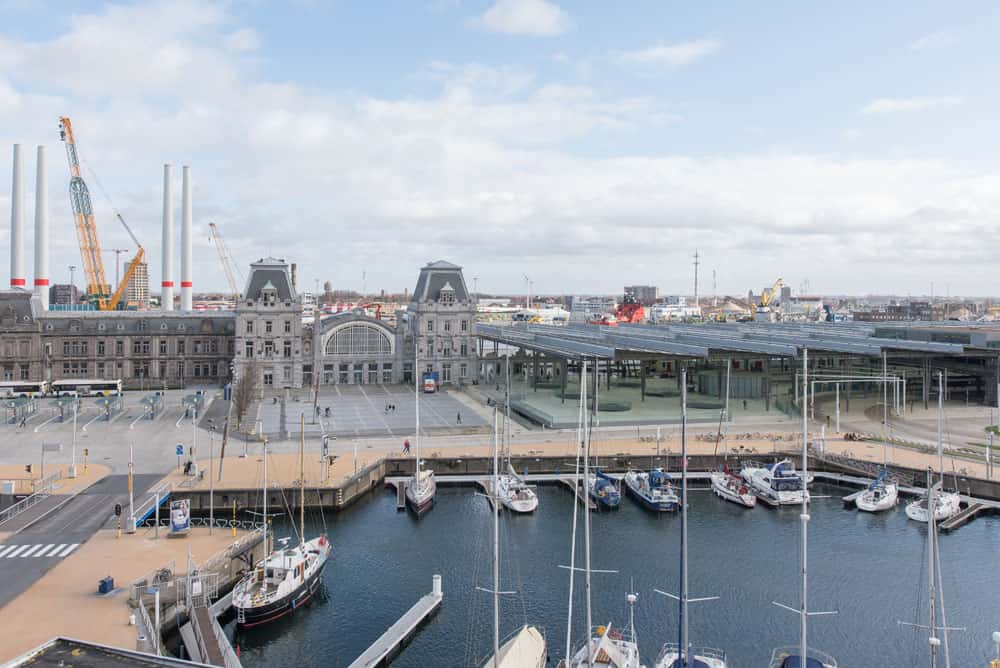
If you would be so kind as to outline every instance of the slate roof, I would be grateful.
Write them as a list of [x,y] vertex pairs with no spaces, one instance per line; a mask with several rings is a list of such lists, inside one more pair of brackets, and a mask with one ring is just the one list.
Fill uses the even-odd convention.
[[252,263],[245,293],[245,298],[255,300],[259,298],[259,294],[262,289],[266,288],[268,283],[277,291],[277,296],[280,301],[294,301],[297,297],[295,292],[291,285],[289,266],[284,260],[269,257],[260,259],[256,262]]
[[461,267],[446,261],[441,260],[429,263],[422,268],[413,295],[413,301],[420,302],[437,300],[442,289],[449,287],[454,290],[456,302],[468,302],[470,298],[464,279]]

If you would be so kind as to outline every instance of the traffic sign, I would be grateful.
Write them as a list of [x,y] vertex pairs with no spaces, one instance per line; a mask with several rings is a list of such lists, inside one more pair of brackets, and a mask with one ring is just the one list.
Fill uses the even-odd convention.
[[175,454],[178,456],[182,456],[184,451],[184,446],[181,444],[177,444],[175,450]]
[[42,443],[42,452],[61,452],[62,448],[62,444],[56,443]]

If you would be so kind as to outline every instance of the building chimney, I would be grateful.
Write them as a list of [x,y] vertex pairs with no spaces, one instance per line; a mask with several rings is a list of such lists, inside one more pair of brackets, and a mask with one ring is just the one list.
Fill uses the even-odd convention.
[[291,263],[291,286],[293,291],[296,291],[297,277],[297,263]]
[[34,291],[40,300],[42,310],[49,310],[49,228],[47,180],[45,157],[45,147],[40,145],[37,149],[36,184],[35,202],[34,259],[35,264]]
[[171,164],[165,164],[163,178],[163,202],[161,240],[161,311],[174,311],[173,255],[173,219],[172,196],[172,168]]
[[181,266],[181,300],[180,311],[191,312],[193,305],[192,252],[192,212],[191,191],[190,170],[189,166],[182,166],[182,219],[181,242],[182,249]]
[[20,144],[15,144],[13,155],[13,175],[12,192],[10,249],[11,253],[10,270],[10,288],[26,288],[26,282],[23,264],[24,244],[24,213],[23,162]]

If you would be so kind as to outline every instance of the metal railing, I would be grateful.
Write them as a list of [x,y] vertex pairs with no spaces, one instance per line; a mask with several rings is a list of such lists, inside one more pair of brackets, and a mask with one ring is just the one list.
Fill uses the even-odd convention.
[[143,624],[147,630],[151,638],[151,643],[156,654],[161,656],[161,647],[160,649],[161,640],[159,630],[155,628],[153,622],[150,620],[148,612],[145,606],[140,603],[137,607],[138,607]]
[[[138,518],[142,517],[145,513],[151,510],[155,513],[155,506],[158,502],[162,503],[165,497],[169,495],[172,490],[173,486],[170,481],[163,481],[146,492],[148,498],[139,505],[134,511],[132,518],[133,523]],[[140,525],[132,524],[132,532]]]
[[32,507],[49,496],[48,492],[53,487],[56,482],[62,478],[62,471],[60,470],[44,479],[36,486],[36,490],[30,495],[18,502],[0,512],[0,526],[14,517]]
[[148,587],[163,585],[173,580],[176,569],[176,564],[175,560],[171,560],[161,567],[151,571],[133,580],[129,586],[129,602],[142,607],[142,596]]

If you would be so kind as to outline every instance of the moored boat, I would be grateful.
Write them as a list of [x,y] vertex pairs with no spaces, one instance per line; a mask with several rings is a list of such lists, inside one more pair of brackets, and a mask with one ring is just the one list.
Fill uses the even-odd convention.
[[599,508],[612,509],[617,509],[620,505],[620,492],[617,482],[612,478],[598,469],[592,474],[588,475],[588,489],[590,497],[595,500]]
[[[958,492],[947,492],[943,491],[944,475],[943,446],[943,374],[939,372],[937,431],[937,451],[939,459],[939,469],[941,488],[936,494],[931,494],[931,483],[929,479],[927,491],[918,499],[908,504],[905,509],[906,514],[909,519],[920,522],[927,523],[932,513],[935,521],[943,521],[959,513],[961,500]],[[933,510],[929,511],[932,506]]]
[[890,509],[896,506],[898,502],[898,485],[894,482],[890,482],[887,478],[887,473],[884,468],[877,477],[855,500],[855,504],[858,509],[867,512],[879,512]]
[[770,465],[762,466],[747,466],[742,469],[741,476],[755,494],[764,502],[773,506],[802,504],[803,500],[808,501],[808,496],[803,479],[795,470],[790,460],[785,459]]
[[628,471],[623,479],[626,492],[642,506],[656,512],[671,512],[679,509],[679,499],[672,486],[670,475],[661,469],[655,469],[650,471]]
[[[436,492],[436,481],[432,470],[423,470],[420,452],[420,395],[423,390],[421,383],[421,374],[416,374],[415,397],[415,467],[414,474],[406,483],[405,496],[406,504],[418,518],[432,508]],[[420,369],[418,354],[415,358],[414,369]]]
[[538,495],[509,467],[508,473],[498,475],[497,494],[502,505],[509,510],[520,513],[531,513],[538,507]]
[[715,494],[723,499],[751,509],[756,505],[757,498],[752,492],[746,482],[739,477],[727,470],[713,471],[710,475],[712,489]]

